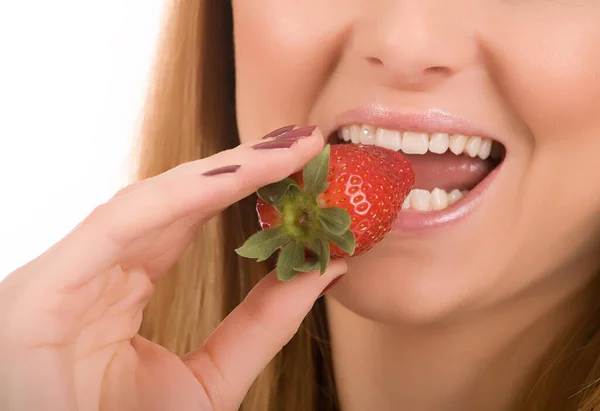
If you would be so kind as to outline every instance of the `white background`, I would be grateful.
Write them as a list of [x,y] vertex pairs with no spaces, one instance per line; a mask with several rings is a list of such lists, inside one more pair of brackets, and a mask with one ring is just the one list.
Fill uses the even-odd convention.
[[34,258],[63,236],[97,205],[106,200],[128,180],[133,139],[141,116],[141,107],[164,9],[165,0],[29,0],[0,0],[0,280],[13,270]]

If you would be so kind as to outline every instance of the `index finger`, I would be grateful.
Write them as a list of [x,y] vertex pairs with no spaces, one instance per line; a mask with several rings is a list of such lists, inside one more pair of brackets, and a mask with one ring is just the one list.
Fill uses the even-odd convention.
[[153,230],[164,227],[193,213],[198,221],[205,221],[232,204],[248,196],[263,186],[283,179],[299,170],[324,147],[324,139],[319,130],[314,128],[304,128],[304,135],[300,132],[291,132],[291,137],[283,137],[245,144],[204,159],[183,164],[167,172],[139,183],[134,189],[129,189],[98,208],[66,237],[40,258],[40,264],[51,256],[51,262],[45,268],[47,278],[74,286],[85,284],[97,273],[119,262],[127,244]]

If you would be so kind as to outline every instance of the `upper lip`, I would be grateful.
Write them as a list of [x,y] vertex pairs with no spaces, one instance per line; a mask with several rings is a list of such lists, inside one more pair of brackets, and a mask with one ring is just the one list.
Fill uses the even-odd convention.
[[506,145],[502,137],[486,131],[466,118],[440,109],[430,109],[418,112],[412,111],[405,111],[376,104],[372,104],[352,109],[339,114],[336,118],[332,129],[327,131],[326,135],[330,135],[342,127],[354,124],[368,124],[373,126],[392,130],[409,131],[428,133],[438,132],[452,134],[459,134],[469,136],[478,136],[484,138],[488,138]]

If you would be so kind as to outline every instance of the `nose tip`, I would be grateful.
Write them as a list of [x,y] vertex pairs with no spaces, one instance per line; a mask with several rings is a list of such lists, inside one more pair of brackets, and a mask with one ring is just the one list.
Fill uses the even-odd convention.
[[380,10],[374,4],[363,16],[354,28],[353,39],[353,54],[366,64],[370,73],[376,75],[381,82],[392,87],[412,89],[425,89],[433,87],[457,73],[475,61],[477,53],[476,41],[469,31],[469,26],[457,17],[448,14],[433,2],[428,7],[418,6],[408,7],[406,2],[402,8],[400,4]]
[[439,65],[434,65],[428,66],[424,64],[421,65],[417,64],[412,67],[408,64],[410,62],[405,62],[402,67],[395,67],[389,63],[387,64],[378,57],[368,56],[364,58],[367,64],[375,71],[379,71],[382,76],[388,79],[387,83],[391,86],[402,88],[413,89],[429,88],[449,77],[453,75],[454,71],[451,67]]

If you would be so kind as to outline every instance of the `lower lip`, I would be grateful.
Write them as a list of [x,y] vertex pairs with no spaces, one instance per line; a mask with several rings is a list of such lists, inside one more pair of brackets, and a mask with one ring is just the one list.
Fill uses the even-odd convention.
[[504,161],[493,170],[478,184],[456,203],[449,207],[439,211],[421,212],[413,210],[401,210],[391,230],[397,233],[415,233],[446,228],[451,225],[461,221],[473,213],[476,208],[480,205],[487,191],[500,171],[504,163]]

